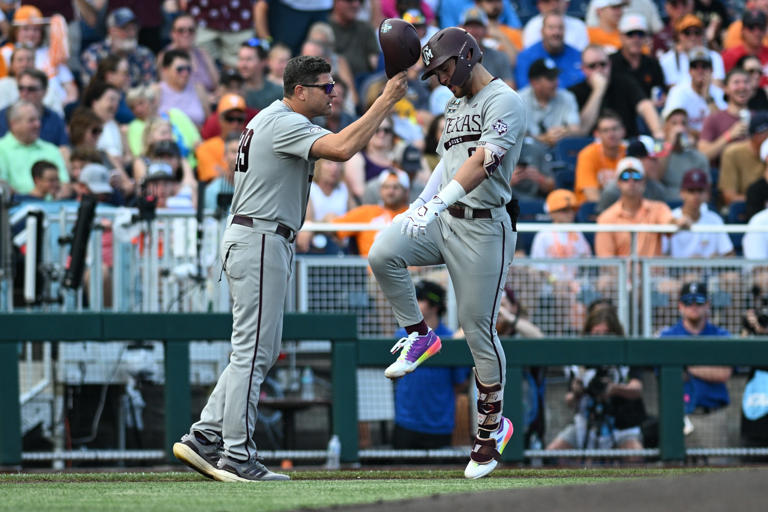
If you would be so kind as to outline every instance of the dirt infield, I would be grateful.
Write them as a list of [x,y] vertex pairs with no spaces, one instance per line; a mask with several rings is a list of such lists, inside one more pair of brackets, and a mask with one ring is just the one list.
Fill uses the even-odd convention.
[[763,512],[768,510],[768,468],[752,468],[669,477],[625,480],[585,485],[533,488],[510,491],[496,491],[485,494],[461,494],[443,495],[422,499],[405,500],[396,504],[392,502],[325,509],[310,509],[320,511],[388,512],[394,510],[398,512],[422,512],[451,511],[455,512],[473,510],[488,512],[558,512],[563,511],[572,512],[617,511],[628,512],[673,511],[720,512],[731,510],[742,512]]

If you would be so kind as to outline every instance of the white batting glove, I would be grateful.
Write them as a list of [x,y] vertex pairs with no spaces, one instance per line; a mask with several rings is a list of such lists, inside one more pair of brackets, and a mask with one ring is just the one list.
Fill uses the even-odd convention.
[[440,197],[436,195],[428,202],[414,211],[409,213],[402,223],[401,233],[406,235],[410,238],[414,240],[426,233],[427,225],[436,219],[442,211],[446,209],[448,205],[445,204]]
[[407,210],[396,215],[393,219],[393,224],[399,222],[403,220],[421,206],[427,202],[420,197],[417,197],[415,201],[409,205]]

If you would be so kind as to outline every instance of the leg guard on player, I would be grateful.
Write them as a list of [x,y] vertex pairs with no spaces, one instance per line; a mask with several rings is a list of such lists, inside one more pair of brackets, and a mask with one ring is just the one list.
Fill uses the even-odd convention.
[[465,470],[465,478],[476,479],[487,475],[493,471],[501,459],[501,455],[513,433],[513,425],[511,421],[501,415],[503,399],[503,389],[501,383],[487,384],[480,381],[475,368],[475,377],[478,393],[477,407],[478,411],[478,433],[470,456],[470,460]]

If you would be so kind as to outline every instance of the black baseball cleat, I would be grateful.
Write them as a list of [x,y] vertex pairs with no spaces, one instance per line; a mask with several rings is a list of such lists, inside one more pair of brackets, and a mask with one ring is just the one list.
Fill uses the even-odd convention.
[[190,434],[185,434],[179,442],[174,443],[173,448],[173,453],[175,457],[191,468],[208,478],[215,479],[214,473],[216,470],[216,465],[222,455],[223,443],[220,441],[216,443],[207,441],[202,435]]
[[256,456],[252,456],[249,460],[240,462],[225,455],[222,455],[218,462],[217,467],[214,473],[214,479],[224,482],[245,482],[268,481],[280,481],[291,480],[288,475],[272,472],[263,465],[263,458]]

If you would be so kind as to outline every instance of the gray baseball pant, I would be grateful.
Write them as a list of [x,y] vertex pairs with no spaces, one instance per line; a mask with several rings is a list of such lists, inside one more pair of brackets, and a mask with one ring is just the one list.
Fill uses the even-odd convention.
[[226,228],[221,248],[221,253],[233,303],[232,351],[229,363],[221,375],[202,412],[200,420],[192,426],[191,430],[201,432],[209,441],[216,442],[219,435],[223,438],[225,455],[238,460],[246,460],[258,452],[252,435],[257,421],[260,387],[267,373],[277,360],[281,344],[284,304],[292,269],[293,245],[285,238],[274,232],[275,223],[255,223],[254,228],[233,224]]

